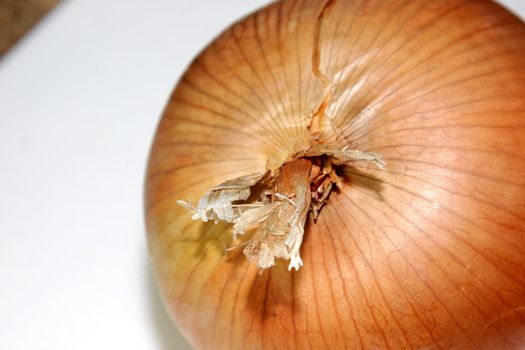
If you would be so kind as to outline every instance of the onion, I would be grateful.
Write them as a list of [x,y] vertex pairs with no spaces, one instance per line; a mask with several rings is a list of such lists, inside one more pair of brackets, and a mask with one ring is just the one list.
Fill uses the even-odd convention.
[[[192,345],[200,349],[441,349],[516,349],[525,347],[525,105],[525,24],[493,2],[482,0],[335,0],[327,1],[287,0],[270,5],[232,26],[208,46],[188,68],[169,101],[156,133],[148,166],[145,201],[149,249],[168,311]],[[285,217],[284,223],[272,232],[267,220],[274,212]],[[222,207],[212,200],[215,194],[226,200]],[[329,196],[321,201],[312,196],[320,192]],[[334,176],[318,178],[323,169]]]

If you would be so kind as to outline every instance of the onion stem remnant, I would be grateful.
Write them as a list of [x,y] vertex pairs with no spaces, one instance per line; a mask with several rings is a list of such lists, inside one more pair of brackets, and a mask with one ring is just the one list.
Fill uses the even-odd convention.
[[218,222],[223,221],[233,224],[232,232],[234,241],[245,234],[248,238],[243,251],[247,258],[258,267],[261,271],[274,265],[276,257],[290,260],[288,269],[299,269],[303,264],[300,255],[300,249],[304,233],[304,228],[308,213],[316,220],[322,207],[326,202],[331,191],[335,189],[342,189],[343,183],[336,169],[354,161],[369,161],[383,169],[385,164],[379,154],[351,150],[346,147],[341,149],[317,145],[296,154],[291,161],[285,163],[276,170],[242,176],[225,182],[208,190],[200,199],[196,207],[180,199],[176,202],[193,213],[192,219],[197,220]]

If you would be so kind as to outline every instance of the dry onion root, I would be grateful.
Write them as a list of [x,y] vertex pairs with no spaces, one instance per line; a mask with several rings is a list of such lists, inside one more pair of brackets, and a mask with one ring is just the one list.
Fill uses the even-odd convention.
[[148,166],[145,201],[149,248],[166,305],[172,317],[196,349],[522,349],[525,345],[525,156],[525,24],[489,0],[285,0],[271,5],[233,25],[208,46],[190,66],[173,93],[158,128]]

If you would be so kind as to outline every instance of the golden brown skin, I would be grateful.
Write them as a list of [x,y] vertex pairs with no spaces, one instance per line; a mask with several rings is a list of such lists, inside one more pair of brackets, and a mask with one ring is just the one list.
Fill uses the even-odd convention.
[[[286,0],[270,6],[232,26],[198,56],[175,89],[160,123],[149,162],[146,184],[146,215],[150,251],[168,310],[196,349],[520,349],[525,345],[525,25],[498,5],[486,0],[368,0],[300,1]],[[232,239],[229,225],[192,222],[190,214],[174,202],[179,199],[195,201],[209,188],[223,181],[278,165],[308,138],[307,124],[326,96],[324,77],[336,87],[332,98],[324,107],[335,131],[321,141],[382,154],[388,166],[382,171],[367,163],[355,163],[346,172],[346,184],[341,192],[331,194],[316,223],[308,222],[301,253],[305,265],[297,272],[287,272],[285,261],[260,275],[239,250],[224,254]]]

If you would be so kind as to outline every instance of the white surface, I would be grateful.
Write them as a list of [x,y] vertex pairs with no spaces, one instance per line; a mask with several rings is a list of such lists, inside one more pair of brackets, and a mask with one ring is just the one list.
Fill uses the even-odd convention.
[[[181,0],[129,1],[76,0],[64,3],[4,59],[0,64],[0,349],[163,349],[190,349],[168,319],[159,300],[148,263],[142,216],[142,184],[149,145],[159,116],[175,82],[195,54],[227,24],[263,4],[264,0]],[[503,2],[525,16],[525,2],[508,0]]]

